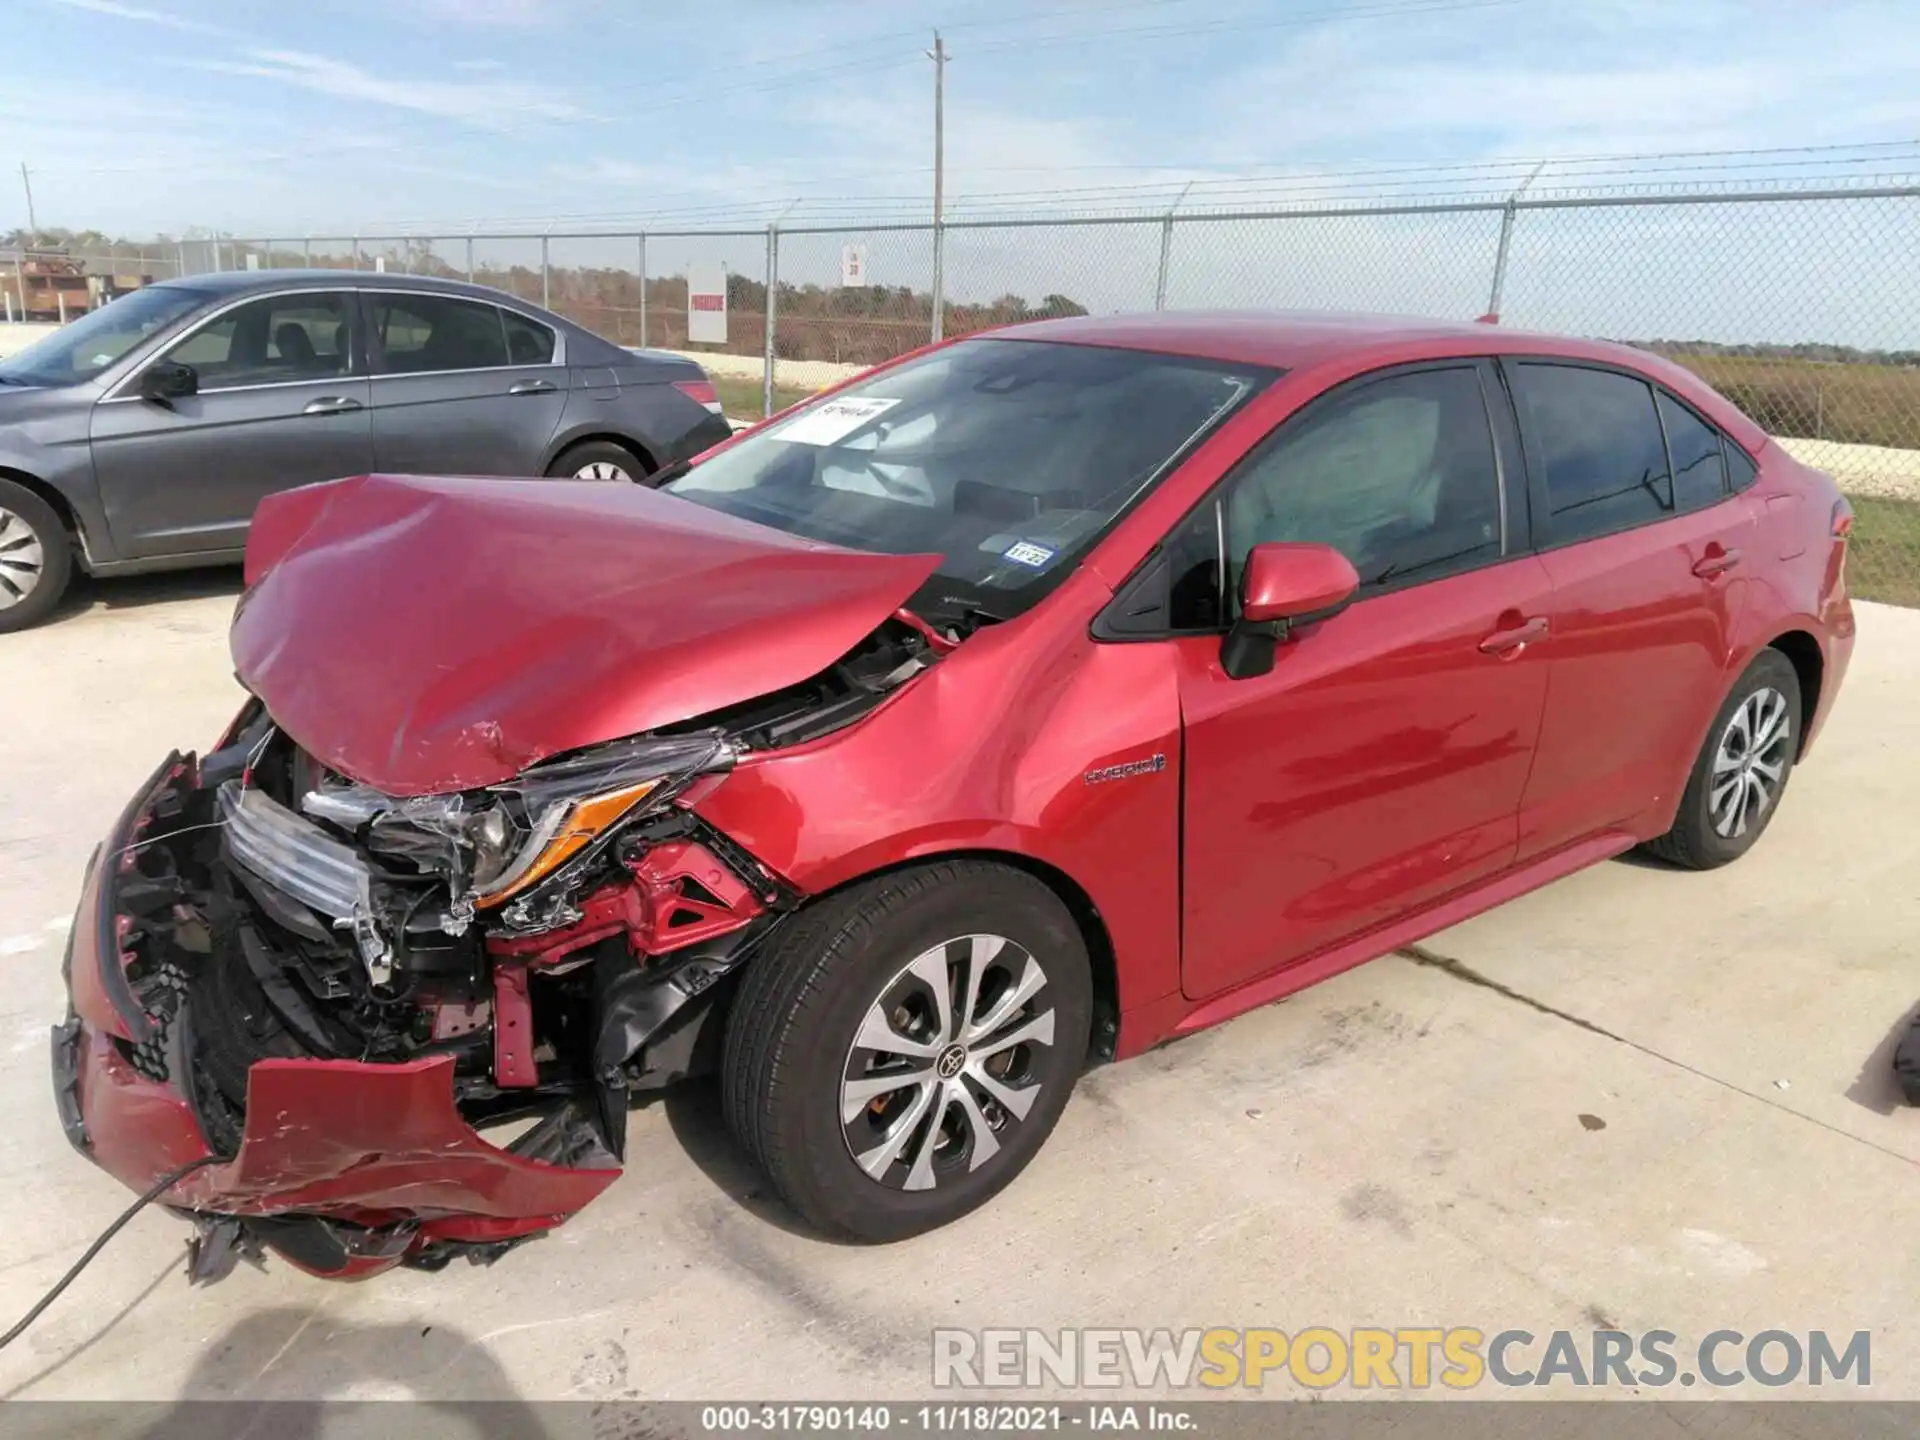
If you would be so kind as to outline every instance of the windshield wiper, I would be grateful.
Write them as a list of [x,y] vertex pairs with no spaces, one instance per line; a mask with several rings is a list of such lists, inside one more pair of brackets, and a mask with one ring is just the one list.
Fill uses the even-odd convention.
[[641,477],[638,483],[650,488],[659,488],[686,475],[692,467],[690,461],[684,459],[673,463],[650,475]]

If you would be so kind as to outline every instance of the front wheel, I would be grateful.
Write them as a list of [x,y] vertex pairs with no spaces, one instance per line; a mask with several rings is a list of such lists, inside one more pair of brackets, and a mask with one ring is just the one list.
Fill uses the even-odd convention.
[[1797,672],[1784,654],[1770,648],[1759,655],[1735,684],[1715,719],[1691,773],[1672,830],[1646,845],[1649,852],[1690,869],[1712,869],[1738,858],[1753,846],[1771,821],[1787,785],[1799,749],[1802,704]]
[[16,483],[0,477],[0,634],[35,626],[51,612],[68,584],[72,562],[69,537],[53,509],[37,494]]
[[895,1241],[945,1224],[982,1205],[1020,1173],[1054,1128],[1087,1055],[1092,985],[1087,952],[1074,918],[1050,888],[1024,872],[986,861],[942,861],[868,881],[803,910],[785,925],[769,951],[751,962],[729,1017],[722,1066],[723,1105],[736,1137],[791,1208],[824,1233],[867,1242]]

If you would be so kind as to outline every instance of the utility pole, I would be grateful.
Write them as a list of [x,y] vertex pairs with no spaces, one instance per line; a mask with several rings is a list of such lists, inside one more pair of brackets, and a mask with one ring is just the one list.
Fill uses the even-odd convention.
[[38,243],[37,221],[35,217],[28,165],[23,161],[20,168],[27,208],[30,245],[37,247]]
[[944,305],[943,276],[944,242],[943,189],[944,175],[944,68],[948,56],[938,29],[933,32],[933,49],[927,53],[934,63],[935,84],[934,91],[933,245],[932,314],[931,339],[937,342],[943,337]]

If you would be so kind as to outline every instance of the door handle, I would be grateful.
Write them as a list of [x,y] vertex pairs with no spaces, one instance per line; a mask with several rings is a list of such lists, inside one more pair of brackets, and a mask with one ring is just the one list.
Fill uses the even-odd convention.
[[360,410],[364,407],[359,401],[350,397],[336,396],[326,396],[313,399],[304,408],[303,413],[309,415],[328,415]]
[[1536,615],[1513,627],[1497,630],[1479,642],[1479,649],[1485,654],[1505,656],[1517,655],[1529,643],[1545,637],[1549,630],[1549,619]]
[[1722,547],[1717,542],[1709,545],[1703,557],[1692,566],[1692,574],[1704,579],[1717,577],[1740,564],[1742,557],[1740,549]]
[[509,387],[507,395],[524,395],[549,394],[555,392],[555,387],[551,382],[540,379],[518,381]]

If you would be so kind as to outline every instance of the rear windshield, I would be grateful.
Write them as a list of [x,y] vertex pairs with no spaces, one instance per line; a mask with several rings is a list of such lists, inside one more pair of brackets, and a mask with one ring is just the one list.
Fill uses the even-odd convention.
[[1274,376],[1271,370],[1140,351],[1029,341],[980,339],[935,351],[814,403],[707,460],[666,488],[685,499],[794,534],[853,548],[897,554],[939,553],[942,565],[914,604],[928,618],[1008,617],[1033,604],[1062,579],[1116,518],[1160,478],[1180,455]]

